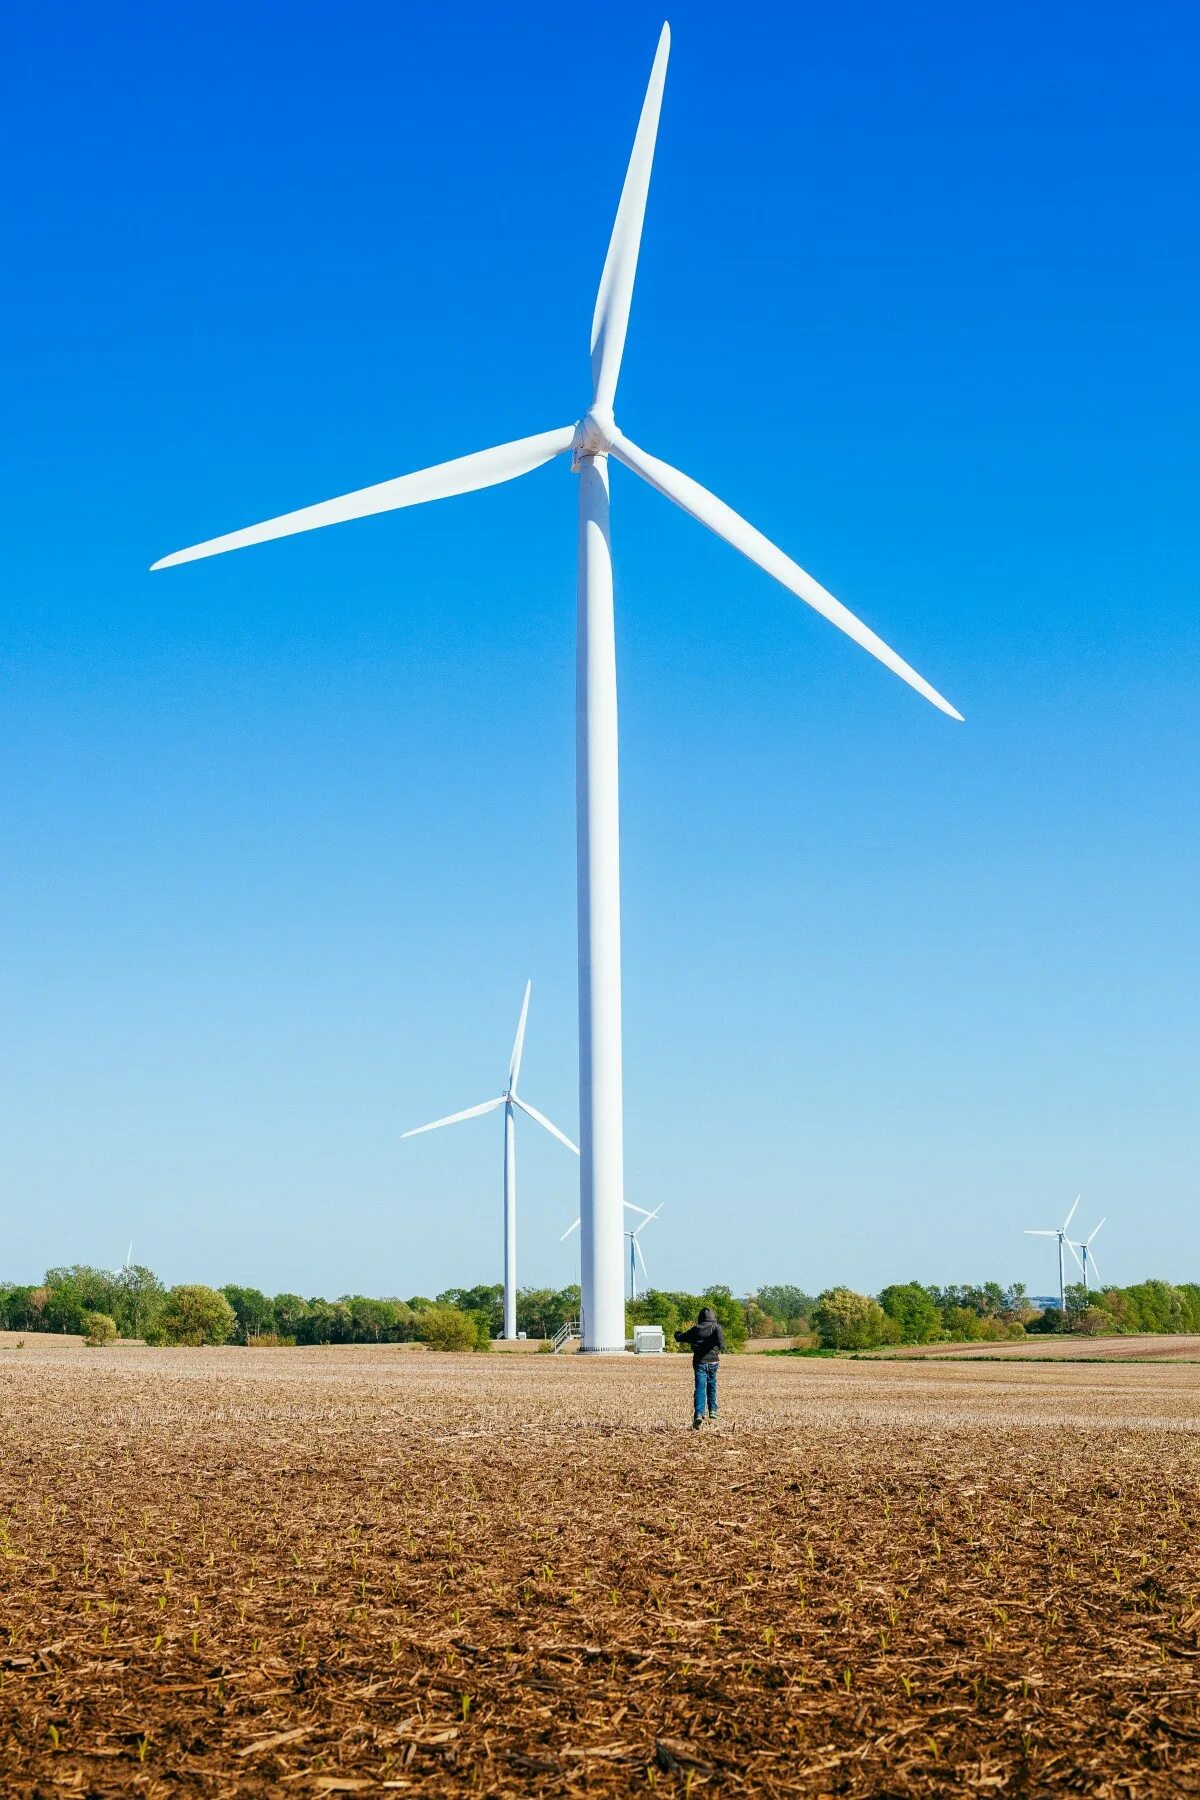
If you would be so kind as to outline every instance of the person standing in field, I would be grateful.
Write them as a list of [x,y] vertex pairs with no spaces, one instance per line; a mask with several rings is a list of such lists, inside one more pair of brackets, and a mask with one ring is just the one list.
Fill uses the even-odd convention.
[[676,1341],[691,1346],[695,1386],[693,1430],[700,1430],[706,1415],[711,1421],[717,1418],[717,1381],[720,1353],[726,1348],[723,1330],[710,1306],[701,1306],[696,1324],[674,1334]]

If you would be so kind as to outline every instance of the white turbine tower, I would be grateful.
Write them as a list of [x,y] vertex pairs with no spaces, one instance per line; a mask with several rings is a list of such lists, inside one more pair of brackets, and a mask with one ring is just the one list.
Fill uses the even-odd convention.
[[[642,450],[617,428],[613,410],[627,329],[669,52],[670,32],[663,25],[599,286],[591,332],[592,400],[581,421],[400,477],[189,547],[152,565],[162,568],[300,532],[467,492],[514,479],[568,452],[579,479],[576,754],[582,1247],[581,1273],[586,1351],[616,1351],[624,1345],[622,1258],[623,1144],[618,807],[617,699],[610,534],[609,460],[611,456],[751,560],[951,718],[962,718],[914,669],[815,580],[732,509],[688,476]],[[593,110],[584,129],[589,154],[604,130],[605,112]]]
[[[644,1256],[637,1240],[641,1231],[661,1212],[664,1202],[651,1212],[626,1200],[622,1203],[627,1210],[641,1215],[642,1223],[636,1227],[624,1226],[624,1237],[629,1241],[629,1300],[637,1300],[637,1261],[640,1260],[643,1272],[648,1277]],[[575,1231],[580,1228],[581,1218],[577,1217],[561,1236],[560,1242],[564,1241]]]
[[1025,1235],[1040,1235],[1056,1238],[1058,1242],[1058,1258],[1060,1305],[1063,1323],[1066,1319],[1064,1253],[1064,1246],[1069,1248],[1077,1263],[1083,1269],[1074,1244],[1067,1235],[1069,1225],[1080,1202],[1081,1196],[1077,1196],[1062,1226],[1051,1230],[1036,1230],[1026,1229]]
[[403,1133],[401,1138],[408,1138],[504,1108],[503,1212],[504,1216],[504,1339],[516,1339],[516,1228],[517,1206],[515,1121],[514,1107],[520,1109],[578,1156],[580,1150],[558,1127],[517,1093],[532,982],[527,981],[509,1066],[506,1088],[501,1095],[478,1105]]
[[1072,1241],[1072,1249],[1081,1253],[1084,1290],[1086,1295],[1090,1290],[1089,1272],[1099,1275],[1091,1247],[1092,1243],[1107,1220],[1103,1217],[1087,1239],[1082,1241]]

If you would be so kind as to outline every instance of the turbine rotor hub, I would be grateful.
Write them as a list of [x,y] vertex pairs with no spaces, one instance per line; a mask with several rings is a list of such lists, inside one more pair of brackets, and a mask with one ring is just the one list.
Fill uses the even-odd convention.
[[577,471],[583,458],[605,455],[609,452],[616,429],[614,417],[610,409],[593,406],[578,424],[572,447],[572,468]]

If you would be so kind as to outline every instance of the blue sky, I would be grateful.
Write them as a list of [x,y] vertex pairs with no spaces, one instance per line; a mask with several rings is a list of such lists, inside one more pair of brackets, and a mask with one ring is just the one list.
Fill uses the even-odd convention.
[[[64,1258],[115,1263],[128,1243],[168,1279],[246,1279],[276,1289],[412,1293],[499,1275],[500,1124],[493,1118],[402,1145],[404,1128],[500,1089],[524,979],[535,980],[525,1067],[528,1096],[570,1131],[576,1124],[573,780],[574,483],[564,462],[511,486],[150,577],[149,562],[183,543],[580,414],[594,292],[662,13],[637,3],[609,7],[603,42],[584,8],[356,5],[14,8],[0,82],[0,133],[10,176],[5,222],[0,924],[0,1275],[27,1279]],[[1200,379],[1195,8],[742,6],[679,11],[617,417],[634,439],[712,486],[858,611],[967,715],[955,727],[751,567],[619,469],[613,479],[620,674],[628,1197],[666,1210],[642,1242],[660,1283],[1004,1278],[1050,1288],[1053,1257],[1020,1228],[1054,1224],[1080,1189],[1105,1278],[1200,1274],[1196,1234]],[[572,1279],[573,1159],[533,1127],[521,1135],[521,1278]]]

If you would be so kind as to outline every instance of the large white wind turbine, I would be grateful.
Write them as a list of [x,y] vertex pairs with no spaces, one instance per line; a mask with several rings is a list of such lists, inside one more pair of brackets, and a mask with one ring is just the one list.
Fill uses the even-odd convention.
[[[609,457],[616,460],[749,558],[951,718],[962,716],[891,648],[746,520],[688,476],[642,450],[617,428],[613,410],[627,329],[669,52],[669,28],[663,25],[599,286],[591,332],[592,401],[580,422],[479,452],[293,512],[182,550],[153,565],[160,568],[315,528],[479,489],[518,477],[567,452],[579,480],[577,711],[577,845],[582,1255],[585,1351],[620,1350],[624,1345],[622,1258],[623,1139],[618,814],[617,700],[609,513]],[[605,110],[591,110],[584,128],[589,155],[605,130]]]
[[517,1198],[516,1177],[515,1108],[519,1108],[578,1156],[580,1150],[558,1127],[517,1093],[531,990],[531,981],[527,981],[509,1066],[506,1088],[501,1096],[403,1133],[401,1138],[408,1138],[504,1108],[504,1162],[503,1185],[504,1241],[504,1339],[516,1339],[516,1212]]
[[1065,1324],[1066,1316],[1064,1254],[1064,1247],[1069,1248],[1078,1265],[1083,1268],[1073,1243],[1067,1235],[1069,1225],[1080,1202],[1081,1196],[1077,1196],[1062,1226],[1051,1230],[1036,1230],[1026,1229],[1025,1235],[1041,1235],[1056,1238],[1058,1243],[1058,1260],[1061,1317]]

